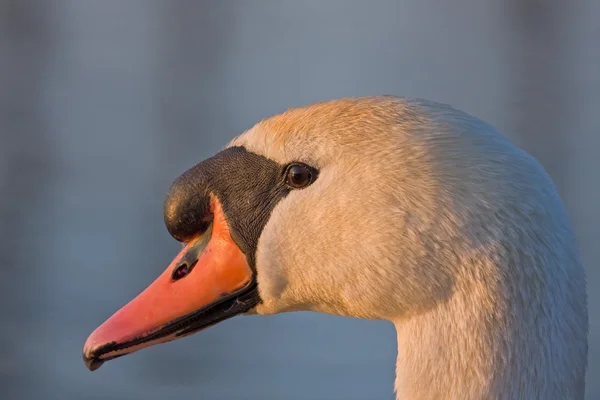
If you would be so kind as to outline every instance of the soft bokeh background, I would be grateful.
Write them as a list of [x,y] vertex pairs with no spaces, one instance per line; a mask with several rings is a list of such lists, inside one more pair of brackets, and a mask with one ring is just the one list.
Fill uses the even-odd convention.
[[590,333],[588,399],[600,399],[600,211],[600,176],[600,2],[593,0],[555,1],[512,0],[306,1],[232,1],[0,0],[0,398],[5,399],[262,399],[393,399],[395,335],[391,324],[304,313],[267,317],[243,317],[230,320],[191,338],[155,347],[110,363],[91,374],[81,362],[81,348],[89,332],[160,274],[180,246],[168,236],[162,221],[162,199],[172,180],[191,165],[219,150],[230,139],[262,118],[292,107],[325,99],[383,93],[419,97],[449,103],[492,123],[542,162],[558,184],[577,233],[589,279]]

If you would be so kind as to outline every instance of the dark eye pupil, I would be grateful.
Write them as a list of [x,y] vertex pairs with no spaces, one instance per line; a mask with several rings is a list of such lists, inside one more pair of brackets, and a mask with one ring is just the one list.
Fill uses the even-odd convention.
[[306,186],[311,183],[312,175],[311,171],[307,167],[298,165],[294,165],[288,170],[287,179],[290,186],[297,188]]

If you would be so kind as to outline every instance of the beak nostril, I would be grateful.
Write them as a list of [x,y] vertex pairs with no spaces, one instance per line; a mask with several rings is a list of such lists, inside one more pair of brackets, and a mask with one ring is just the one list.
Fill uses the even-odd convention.
[[183,278],[188,275],[196,264],[198,260],[194,260],[189,266],[187,262],[188,261],[185,261],[177,267],[174,270],[172,274],[172,281],[176,281]]
[[188,266],[186,262],[184,262],[176,268],[175,269],[172,274],[172,279],[175,281],[180,279],[184,277],[188,274],[189,270]]

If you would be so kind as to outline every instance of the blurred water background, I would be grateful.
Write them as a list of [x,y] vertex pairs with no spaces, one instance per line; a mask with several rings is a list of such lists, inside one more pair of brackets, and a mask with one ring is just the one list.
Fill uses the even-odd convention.
[[600,211],[600,44],[600,2],[592,0],[558,1],[509,0],[307,1],[0,0],[0,397],[7,400],[122,399],[347,399],[392,399],[396,351],[395,334],[391,324],[304,313],[265,317],[239,317],[190,338],[152,348],[112,362],[92,374],[81,363],[81,347],[89,332],[160,274],[179,248],[162,224],[162,200],[171,181],[193,164],[219,150],[227,141],[264,117],[314,101],[382,93],[419,97],[448,103],[492,123],[542,162],[557,184],[572,218],[589,278],[590,336],[588,399],[600,399]]

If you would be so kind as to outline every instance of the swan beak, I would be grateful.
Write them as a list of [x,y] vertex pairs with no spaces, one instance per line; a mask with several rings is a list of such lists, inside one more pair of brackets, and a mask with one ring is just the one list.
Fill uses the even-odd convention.
[[98,369],[104,362],[147,347],[185,337],[233,316],[248,311],[258,303],[258,296],[253,272],[248,263],[245,256],[232,239],[220,206],[217,204],[212,222],[204,233],[190,240],[161,275],[139,295],[109,318],[91,334],[84,345],[83,354],[84,364],[92,371]]

